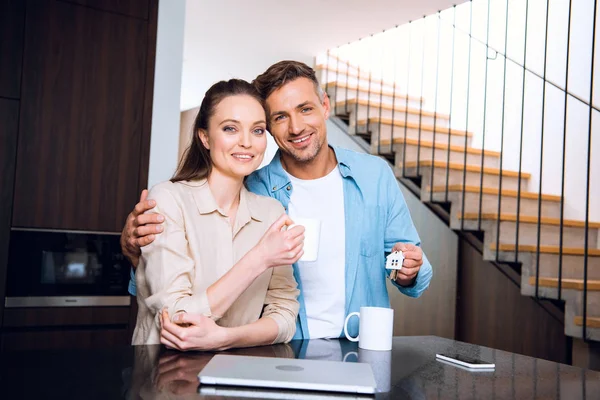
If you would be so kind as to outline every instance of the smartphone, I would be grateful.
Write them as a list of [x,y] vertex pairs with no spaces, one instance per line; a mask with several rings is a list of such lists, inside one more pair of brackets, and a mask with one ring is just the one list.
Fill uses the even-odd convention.
[[478,370],[489,370],[495,368],[495,364],[482,360],[458,354],[459,353],[442,353],[440,354],[436,354],[436,358],[444,361],[464,367],[469,369]]

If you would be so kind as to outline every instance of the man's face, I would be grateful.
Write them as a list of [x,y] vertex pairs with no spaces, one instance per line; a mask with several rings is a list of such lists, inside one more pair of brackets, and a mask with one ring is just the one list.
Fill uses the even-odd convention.
[[298,162],[309,162],[313,160],[327,142],[326,135],[326,120],[329,116],[330,106],[328,98],[325,94],[322,103],[317,94],[313,82],[306,78],[298,78],[288,83],[276,90],[266,99],[267,107],[269,111],[268,119],[271,133],[282,152]]

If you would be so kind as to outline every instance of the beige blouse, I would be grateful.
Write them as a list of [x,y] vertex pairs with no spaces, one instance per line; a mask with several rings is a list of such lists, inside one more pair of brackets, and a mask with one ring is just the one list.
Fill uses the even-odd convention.
[[132,340],[133,344],[160,344],[160,311],[167,306],[170,316],[180,311],[202,314],[210,317],[221,326],[227,327],[240,326],[257,321],[261,316],[272,318],[280,329],[274,343],[290,341],[295,332],[295,322],[299,308],[297,297],[299,293],[291,265],[270,268],[258,277],[222,316],[212,314],[206,292],[207,288],[221,277],[251,249],[255,246],[266,231],[284,212],[282,205],[275,199],[256,195],[243,188],[240,195],[240,202],[233,228],[224,212],[219,209],[206,180],[201,181],[167,182],[160,183],[151,189],[147,199],[156,199],[157,206],[149,212],[158,212],[165,216],[164,231],[156,236],[155,241],[142,249],[142,255],[136,273],[138,312],[136,325]]

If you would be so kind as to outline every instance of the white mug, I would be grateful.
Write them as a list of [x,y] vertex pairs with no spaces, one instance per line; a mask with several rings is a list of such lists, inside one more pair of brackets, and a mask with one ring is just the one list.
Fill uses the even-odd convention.
[[[347,316],[344,325],[344,332],[347,339],[353,342],[358,342],[359,348],[369,350],[388,351],[392,349],[393,323],[394,310],[390,308],[372,307],[361,307],[360,312],[353,312]],[[351,337],[348,332],[348,321],[355,315],[359,317],[359,334],[355,337]]]
[[391,375],[392,353],[391,351],[379,351],[360,349],[359,347],[358,352],[353,351],[348,353],[342,358],[345,363],[350,356],[355,356],[359,363],[367,363],[371,366],[376,382],[378,392],[389,392],[391,389]]
[[294,223],[287,228],[290,229],[298,225],[303,226],[305,229],[304,237],[305,236],[303,249],[304,253],[300,259],[300,261],[309,262],[313,262],[317,260],[318,256],[319,245],[320,239],[321,221],[313,218],[292,218]]

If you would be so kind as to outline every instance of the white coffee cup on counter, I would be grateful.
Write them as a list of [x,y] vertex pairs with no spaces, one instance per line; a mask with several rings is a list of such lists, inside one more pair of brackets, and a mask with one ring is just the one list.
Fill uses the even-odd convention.
[[320,240],[321,222],[319,219],[309,218],[292,218],[294,223],[287,228],[291,229],[296,226],[303,226],[305,229],[304,236],[305,236],[303,249],[304,253],[300,259],[300,261],[307,262],[314,262],[318,259],[319,244]]
[[[393,323],[394,310],[390,308],[374,307],[361,307],[359,312],[350,313],[346,318],[344,325],[344,333],[347,339],[353,342],[358,342],[358,347],[367,350],[388,351],[392,349]],[[350,336],[348,332],[348,323],[353,316],[359,316],[359,334],[355,337]]]

